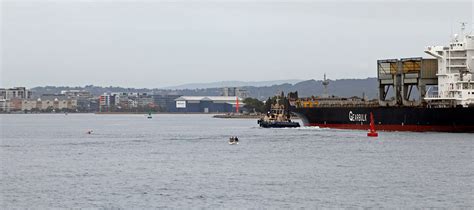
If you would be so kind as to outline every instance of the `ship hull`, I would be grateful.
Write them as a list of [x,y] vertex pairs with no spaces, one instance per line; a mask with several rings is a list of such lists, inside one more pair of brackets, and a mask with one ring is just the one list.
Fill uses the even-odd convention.
[[374,114],[374,122],[376,130],[395,131],[438,132],[463,132],[474,133],[474,108],[429,108],[407,107],[319,107],[317,108],[294,108],[291,110],[301,118],[305,126],[313,126],[343,129],[369,129],[370,119],[370,113]]
[[295,128],[300,127],[300,124],[297,122],[291,122],[293,121],[285,122],[281,122],[277,121],[271,122],[260,119],[256,122],[261,126],[259,127],[266,128]]
[[297,122],[269,122],[261,121],[257,123],[263,128],[293,128],[300,127],[300,124]]

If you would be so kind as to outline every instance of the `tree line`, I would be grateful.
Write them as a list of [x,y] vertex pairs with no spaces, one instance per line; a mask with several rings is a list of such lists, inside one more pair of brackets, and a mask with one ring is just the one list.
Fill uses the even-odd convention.
[[[244,108],[250,112],[259,113],[265,113],[271,110],[271,105],[276,103],[277,99],[277,96],[272,96],[274,97],[270,97],[265,101],[261,101],[255,98],[251,98],[251,97],[243,99],[244,105],[245,103]],[[286,98],[282,99],[285,100],[285,99]]]

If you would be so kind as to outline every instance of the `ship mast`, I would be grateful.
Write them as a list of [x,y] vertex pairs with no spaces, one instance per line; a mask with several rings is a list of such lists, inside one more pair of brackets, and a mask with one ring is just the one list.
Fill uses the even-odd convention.
[[329,80],[327,80],[326,75],[325,73],[324,75],[324,81],[323,79],[322,83],[324,87],[323,97],[322,95],[323,98],[327,98],[329,97],[328,90]]

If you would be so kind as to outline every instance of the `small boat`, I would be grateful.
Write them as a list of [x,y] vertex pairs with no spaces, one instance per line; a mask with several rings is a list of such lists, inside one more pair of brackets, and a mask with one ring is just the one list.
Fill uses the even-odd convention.
[[280,99],[285,97],[283,97],[283,93],[282,92],[282,97],[278,96],[275,104],[272,104],[271,107],[270,111],[262,118],[257,121],[257,123],[261,126],[259,127],[268,128],[289,128],[300,127],[300,123],[291,121],[291,116],[287,106],[283,105],[288,103],[285,103],[285,99]]
[[239,140],[238,137],[230,137],[229,140],[229,142],[228,142],[230,145],[239,144]]
[[148,114],[147,118],[150,119],[152,119],[152,116],[151,112],[149,113]]

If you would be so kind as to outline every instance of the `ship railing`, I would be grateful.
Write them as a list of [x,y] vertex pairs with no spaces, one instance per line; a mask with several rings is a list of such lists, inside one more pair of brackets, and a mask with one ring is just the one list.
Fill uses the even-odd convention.
[[296,107],[301,108],[309,108],[328,107],[374,107],[379,105],[379,103],[377,102],[351,102],[346,101],[342,102],[322,102],[315,104],[308,105],[308,104],[297,103],[296,106]]
[[438,95],[429,95],[424,98],[440,98],[440,96]]
[[367,103],[353,104],[341,103],[343,104],[336,103],[338,104],[321,104],[317,107],[375,107],[379,105],[378,103]]

